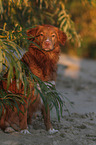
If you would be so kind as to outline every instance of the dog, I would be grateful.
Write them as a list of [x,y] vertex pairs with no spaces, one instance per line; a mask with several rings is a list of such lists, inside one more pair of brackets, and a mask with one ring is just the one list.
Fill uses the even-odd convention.
[[[27,31],[27,35],[30,42],[32,41],[32,43],[30,43],[28,50],[29,51],[25,53],[22,58],[21,61],[28,66],[32,73],[38,77],[43,81],[48,81],[54,84],[55,85],[56,78],[57,64],[59,58],[60,52],[60,44],[63,45],[64,45],[67,38],[65,33],[61,31],[56,27],[49,25],[38,25],[38,26]],[[22,94],[24,94],[24,85],[21,90],[20,88],[18,91],[16,84],[16,80],[14,79],[10,85],[8,90],[12,92],[12,93],[19,94],[24,98],[24,104],[19,104],[19,108],[23,113],[23,115],[20,111],[19,115],[18,115],[16,107],[14,107],[14,111],[10,108],[7,107],[7,110],[5,114],[3,111],[2,116],[0,122],[0,126],[5,132],[10,131],[10,127],[11,127],[16,130],[21,131],[21,133],[30,133],[27,126],[32,123],[32,120],[31,120],[34,113],[39,110],[41,111],[44,117],[44,123],[46,127],[46,130],[49,131],[50,134],[57,132],[59,130],[55,130],[52,126],[50,119],[50,110],[48,105],[47,108],[47,113],[46,113],[44,105],[39,95],[35,96],[34,93],[34,87],[32,92],[33,93],[28,96],[28,98]],[[5,91],[7,88],[7,83],[6,81],[2,81],[2,84]],[[34,99],[36,101],[33,103]],[[21,86],[22,84],[18,85]],[[31,101],[30,102],[30,103],[27,102]]]

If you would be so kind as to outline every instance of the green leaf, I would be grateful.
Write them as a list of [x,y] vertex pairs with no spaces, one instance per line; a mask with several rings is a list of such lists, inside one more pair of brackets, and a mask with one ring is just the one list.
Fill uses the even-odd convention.
[[3,59],[1,47],[0,48],[0,73],[1,73],[3,68],[2,65],[2,61]]

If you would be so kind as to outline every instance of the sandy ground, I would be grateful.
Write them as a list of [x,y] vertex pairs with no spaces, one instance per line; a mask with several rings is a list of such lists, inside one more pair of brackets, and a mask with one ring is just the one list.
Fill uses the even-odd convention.
[[[70,113],[70,116],[67,112],[66,108],[64,106],[63,113],[63,117],[62,117],[60,122],[57,121],[56,115],[54,110],[52,110],[51,115],[51,120],[54,128],[59,130],[59,132],[53,135],[49,135],[45,128],[42,117],[38,116],[36,120],[33,120],[33,126],[29,129],[31,133],[31,135],[26,135],[18,133],[6,134],[4,132],[0,131],[0,145],[96,145],[96,61],[90,60],[85,60],[71,57],[64,55],[60,55],[60,60],[58,64],[58,74],[56,86],[59,91],[63,94],[64,98],[63,98],[65,101]],[[69,99],[72,104],[72,108],[69,102],[65,99],[66,97]]]

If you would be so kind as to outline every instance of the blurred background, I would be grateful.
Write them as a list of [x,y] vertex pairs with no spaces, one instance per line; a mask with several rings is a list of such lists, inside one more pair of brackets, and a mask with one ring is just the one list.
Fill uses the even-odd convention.
[[[9,35],[8,39],[10,39],[16,43],[21,45],[22,47],[26,47],[26,43],[22,39],[22,34],[20,34],[21,31],[26,31],[27,28],[32,27],[36,25],[43,24],[50,24],[58,27],[67,34],[68,39],[66,43],[66,47],[62,47],[62,52],[66,53],[67,54],[74,55],[80,57],[87,58],[96,59],[96,1],[94,0],[52,0],[4,0],[0,0],[0,28],[4,29],[8,31],[7,36]],[[4,36],[4,33],[0,33],[0,34]],[[20,35],[16,34],[18,33],[18,31]],[[1,36],[0,36],[1,39],[3,37]]]

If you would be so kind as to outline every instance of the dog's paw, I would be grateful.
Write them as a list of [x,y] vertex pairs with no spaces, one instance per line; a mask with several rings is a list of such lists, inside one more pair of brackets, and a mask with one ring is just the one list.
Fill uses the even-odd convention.
[[49,129],[48,132],[49,134],[53,134],[58,133],[58,130],[53,129]]
[[7,127],[4,132],[7,133],[11,133],[15,131],[12,127]]
[[32,134],[26,129],[22,130],[21,129],[20,133],[25,134]]

